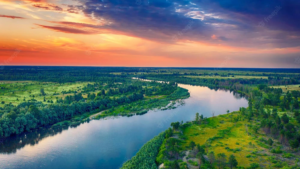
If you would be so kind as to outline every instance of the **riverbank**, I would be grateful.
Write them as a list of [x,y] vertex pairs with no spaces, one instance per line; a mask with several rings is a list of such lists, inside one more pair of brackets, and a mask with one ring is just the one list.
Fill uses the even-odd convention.
[[187,99],[190,95],[188,90],[180,87],[179,87],[172,93],[173,94],[156,97],[158,96],[152,97],[146,97],[145,99],[135,102],[124,105],[118,106],[108,110],[102,112],[97,115],[93,116],[94,119],[98,119],[107,117],[112,116],[125,116],[142,115],[146,113],[150,110],[163,110],[174,109],[178,106],[182,105],[184,103],[183,99]]
[[81,123],[88,122],[93,119],[100,119],[109,117],[124,116],[142,115],[146,113],[150,110],[165,110],[174,109],[178,106],[184,104],[183,98],[184,99],[190,97],[188,90],[180,87],[177,87],[177,88],[174,92],[169,95],[164,95],[152,97],[146,97],[142,100],[137,101],[123,105],[117,106],[110,109],[99,111],[100,110],[95,110],[91,112],[80,115],[75,116],[71,119],[60,122],[53,125],[52,126],[53,128],[70,126],[75,127],[81,124]]

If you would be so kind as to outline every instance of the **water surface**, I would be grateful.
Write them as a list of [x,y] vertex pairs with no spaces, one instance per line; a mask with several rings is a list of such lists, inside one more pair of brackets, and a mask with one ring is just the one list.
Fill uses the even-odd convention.
[[218,90],[212,90],[206,87],[193,86],[180,84],[179,86],[188,89],[191,96],[185,100],[185,104],[175,109],[162,111],[151,111],[141,116],[109,118],[105,120],[94,120],[88,123],[85,123],[75,128],[67,128],[63,130],[43,129],[13,137],[6,140],[0,145],[0,169],[37,169],[41,168],[50,169],[64,169],[68,168],[77,169],[115,169],[120,168],[122,164],[136,154],[137,151],[148,141],[152,138],[168,128],[171,122],[182,121],[190,121],[194,119],[196,112],[198,112],[206,117],[211,117],[213,112],[215,115],[224,114],[228,110],[232,111],[237,110],[241,107],[247,107],[248,103],[246,99],[239,96],[228,91]]

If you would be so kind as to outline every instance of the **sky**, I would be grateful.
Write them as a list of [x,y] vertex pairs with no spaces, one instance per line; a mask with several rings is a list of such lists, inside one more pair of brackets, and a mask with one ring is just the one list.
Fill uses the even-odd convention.
[[67,66],[114,66],[157,67],[236,67],[281,68],[300,68],[300,0],[294,0],[0,0],[0,65],[44,65]]

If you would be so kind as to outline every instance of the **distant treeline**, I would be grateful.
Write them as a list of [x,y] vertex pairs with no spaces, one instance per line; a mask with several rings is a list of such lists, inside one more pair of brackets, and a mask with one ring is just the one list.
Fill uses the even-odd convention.
[[[279,78],[288,77],[292,74],[287,75],[285,74],[275,74],[279,72],[284,73],[300,73],[300,69],[270,69],[248,68],[172,68],[130,67],[74,67],[36,66],[3,66],[0,72],[0,80],[27,80],[42,81],[61,82],[90,81],[112,81],[116,82],[120,80],[124,82],[125,79],[119,79],[131,76],[143,74],[155,74],[166,73],[170,75],[178,75],[179,73],[189,75],[204,75],[209,73],[196,73],[196,71],[204,70],[208,72],[213,72],[214,75],[223,75],[218,73],[216,71],[231,71],[226,74],[229,75],[239,74],[239,71],[249,71],[249,75],[257,74],[258,72],[264,72],[257,76],[275,76],[275,79]],[[191,73],[181,73],[186,71]],[[297,78],[296,74],[292,78]],[[272,73],[270,74],[264,74],[266,73]]]

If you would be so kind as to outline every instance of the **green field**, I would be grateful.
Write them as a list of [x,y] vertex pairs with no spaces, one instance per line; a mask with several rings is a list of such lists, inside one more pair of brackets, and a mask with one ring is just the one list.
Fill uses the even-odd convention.
[[[47,104],[48,103],[54,102],[59,98],[63,98],[68,95],[74,94],[76,92],[81,92],[82,88],[88,84],[93,84],[93,82],[85,82],[67,83],[59,84],[61,83],[50,82],[46,82],[24,81],[1,81],[0,84],[0,102],[9,104],[7,103],[12,103],[13,105],[17,105],[21,103],[22,102],[34,99],[43,102]],[[45,95],[41,95],[41,89],[44,89]],[[64,92],[68,92],[66,94],[62,93]],[[82,96],[86,97],[86,95]]]
[[283,92],[292,91],[293,90],[300,91],[300,84],[296,84],[298,85],[288,85],[274,86],[269,86],[275,88],[279,88],[283,90]]
[[[227,159],[231,155],[235,155],[239,167],[243,167],[247,168],[253,165],[258,164],[262,168],[278,168],[291,165],[295,165],[296,159],[300,157],[297,153],[287,147],[282,145],[279,141],[269,137],[260,130],[257,133],[252,130],[253,126],[259,125],[258,122],[250,122],[244,119],[238,121],[232,120],[241,116],[239,111],[206,119],[201,122],[201,124],[191,123],[185,123],[186,128],[181,126],[179,130],[174,130],[172,137],[166,138],[164,142],[161,146],[160,151],[157,157],[157,161],[164,162],[165,166],[174,159],[162,154],[169,154],[166,152],[172,151],[168,144],[172,138],[177,144],[177,149],[179,149],[182,154],[178,160],[179,164],[185,162],[191,169],[195,162],[199,161],[197,157],[194,153],[195,149],[191,149],[190,144],[193,141],[196,145],[198,144],[204,147],[206,155],[213,151],[217,159],[217,154],[225,153]],[[272,153],[271,150],[279,147],[283,147],[281,149],[282,153]],[[271,145],[268,145],[266,141],[270,138],[275,142]],[[214,166],[218,166],[217,162]]]
[[193,78],[199,78],[208,79],[206,78],[211,79],[266,79],[269,77],[265,76],[242,76],[236,75],[233,75],[229,76],[225,76],[227,77],[219,76],[186,76],[184,77]]

